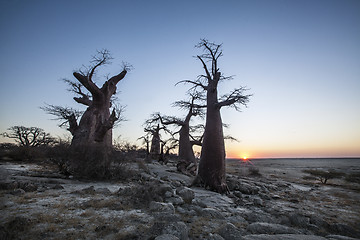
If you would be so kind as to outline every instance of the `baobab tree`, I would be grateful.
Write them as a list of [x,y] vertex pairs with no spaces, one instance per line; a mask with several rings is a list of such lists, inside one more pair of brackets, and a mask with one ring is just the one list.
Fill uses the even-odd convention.
[[197,167],[197,162],[193,150],[193,144],[190,138],[190,121],[193,116],[203,116],[203,112],[202,109],[207,106],[197,104],[195,101],[200,99],[202,99],[202,94],[198,92],[193,92],[189,93],[190,97],[190,101],[177,101],[172,105],[184,109],[188,109],[187,113],[184,119],[172,116],[162,116],[158,114],[154,116],[154,120],[159,120],[164,125],[175,125],[180,127],[180,130],[176,133],[179,133],[179,138],[178,145],[179,149],[178,152],[178,156],[180,160],[177,165],[177,169],[182,172],[186,172],[186,168],[192,163]]
[[239,111],[241,105],[246,105],[249,100],[250,95],[243,95],[246,88],[242,87],[234,89],[231,93],[218,97],[218,85],[220,81],[229,79],[232,77],[226,77],[221,73],[218,65],[218,61],[221,56],[223,56],[222,48],[222,44],[218,44],[210,42],[207,40],[203,39],[195,46],[203,50],[203,54],[197,56],[204,70],[204,74],[199,75],[196,80],[184,80],[180,82],[192,84],[192,89],[196,89],[199,88],[205,92],[206,92],[206,119],[204,135],[202,145],[198,174],[196,180],[202,183],[207,187],[218,192],[223,193],[229,191],[226,184],[225,159],[225,149],[223,127],[220,110],[224,106],[233,107]]
[[[64,124],[68,124],[68,130],[72,133],[72,137],[71,147],[82,154],[83,161],[75,158],[72,162],[72,167],[75,173],[79,171],[82,172],[88,166],[94,170],[86,171],[85,175],[103,176],[107,173],[109,165],[107,154],[112,145],[112,129],[115,123],[121,119],[120,115],[122,108],[116,108],[112,100],[117,88],[116,86],[125,76],[130,68],[125,63],[121,72],[105,81],[101,88],[94,81],[94,77],[99,67],[106,65],[112,59],[108,50],[100,50],[93,58],[90,66],[82,70],[76,71],[73,74],[77,81],[65,80],[70,86],[70,91],[78,95],[73,99],[77,102],[88,107],[82,115],[77,112],[72,109],[49,105],[43,109],[47,112],[65,120]],[[81,115],[79,123],[77,122],[77,118]],[[90,163],[90,158],[94,161]]]
[[161,145],[160,130],[164,129],[164,127],[160,127],[159,123],[155,126],[151,126],[151,121],[147,120],[146,123],[148,126],[144,128],[144,131],[150,135],[151,135],[151,138],[150,155],[153,158],[158,158],[160,157],[161,149]]

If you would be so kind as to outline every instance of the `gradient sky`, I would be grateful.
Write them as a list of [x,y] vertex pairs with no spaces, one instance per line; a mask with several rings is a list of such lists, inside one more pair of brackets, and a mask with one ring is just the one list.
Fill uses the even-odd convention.
[[186,113],[171,107],[171,103],[184,98],[187,86],[174,86],[176,82],[185,79],[195,79],[203,70],[201,65],[193,56],[200,53],[194,46],[202,37],[223,44],[224,55],[219,64],[224,75],[236,75],[232,81],[222,83],[219,87],[220,95],[240,86],[247,86],[253,95],[248,106],[240,112],[230,109],[222,109],[223,122],[230,124],[230,128],[224,131],[241,141],[227,143],[227,157],[317,157],[360,156],[360,1],[338,0],[231,1],[134,1],[80,1],[0,0],[0,133],[13,125],[38,126],[55,136],[65,137],[67,131],[57,127],[57,122],[39,108],[47,103],[84,109],[75,102],[62,79],[73,79],[72,72],[89,63],[96,51],[105,48],[111,51],[114,60],[99,73],[99,86],[103,83],[102,76],[107,73],[114,75],[120,72],[122,60],[130,63],[135,67],[118,86],[120,103],[127,106],[125,114],[127,121],[114,130],[114,137],[134,143],[142,144],[135,139],[143,135],[143,122],[153,112],[181,116]]

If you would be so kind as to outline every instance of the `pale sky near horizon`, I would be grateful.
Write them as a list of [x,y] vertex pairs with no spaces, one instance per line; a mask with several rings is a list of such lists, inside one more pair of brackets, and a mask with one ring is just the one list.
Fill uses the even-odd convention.
[[[227,157],[360,157],[360,0],[319,0],[229,1],[185,1],[124,1],[90,1],[0,0],[0,133],[13,125],[36,126],[55,136],[64,137],[66,130],[57,127],[57,122],[39,108],[46,103],[84,109],[72,99],[62,78],[73,79],[72,72],[83,65],[87,65],[96,51],[106,47],[115,59],[99,73],[98,85],[102,85],[105,74],[115,75],[121,71],[122,60],[131,63],[134,68],[118,85],[120,103],[127,106],[124,116],[127,120],[114,130],[114,137],[141,145],[136,139],[144,134],[142,125],[152,112],[160,112],[167,115],[184,116],[185,112],[172,107],[170,103],[184,98],[188,86],[174,84],[183,79],[195,79],[203,70],[201,64],[193,56],[202,53],[194,47],[202,37],[223,45],[224,55],[220,61],[220,70],[227,76],[234,75],[234,79],[219,86],[220,95],[240,86],[247,86],[252,96],[247,108],[238,113],[233,109],[222,109],[223,122],[231,125],[225,132],[237,138],[240,142],[227,143]],[[8,140],[0,137],[0,142]]]

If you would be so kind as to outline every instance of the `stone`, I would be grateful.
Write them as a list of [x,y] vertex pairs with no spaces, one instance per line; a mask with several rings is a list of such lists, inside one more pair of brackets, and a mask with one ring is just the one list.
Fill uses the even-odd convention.
[[180,216],[177,214],[172,214],[159,212],[157,213],[153,213],[153,215],[152,215],[157,221],[164,222],[176,222],[180,221]]
[[356,238],[354,238],[338,235],[327,235],[326,238],[330,240],[356,240]]
[[164,195],[166,197],[164,198],[169,198],[173,196],[173,193],[170,191],[166,191]]
[[306,228],[309,223],[310,223],[310,219],[309,218],[297,213],[293,213],[295,214],[290,214],[288,217],[291,224],[291,225],[303,228]]
[[55,185],[50,189],[60,190],[65,188],[61,185],[59,184],[57,184]]
[[334,223],[336,224],[331,224],[329,227],[330,232],[331,232],[337,235],[341,235],[356,238],[360,238],[360,231],[357,230],[347,225],[339,223]]
[[178,191],[177,192],[178,195],[183,199],[185,203],[190,204],[191,204],[192,200],[195,198],[195,194],[193,190],[189,188],[185,187],[183,188]]
[[25,192],[33,192],[37,190],[38,188],[37,186],[31,183],[26,183],[28,184],[25,184],[23,188]]
[[152,201],[149,205],[149,210],[153,212],[161,212],[166,213],[173,214],[175,213],[175,209],[173,205],[174,204],[168,203],[164,203]]
[[238,198],[242,199],[243,197],[241,192],[239,191],[234,191],[233,194]]
[[263,205],[263,200],[261,198],[257,197],[256,196],[253,200],[254,205],[257,206],[263,206],[264,204]]
[[174,197],[170,197],[166,199],[166,202],[170,203],[174,205],[180,205],[184,204],[184,200],[179,196],[172,196]]
[[90,187],[85,188],[81,190],[81,193],[88,194],[94,194],[95,193],[95,189],[94,186],[90,186]]
[[255,186],[254,186],[239,179],[237,179],[233,177],[229,177],[227,178],[227,182],[228,188],[232,191],[239,191],[244,194],[250,195],[254,195],[258,193],[260,189],[259,187]]
[[204,202],[197,199],[194,199],[192,202],[193,204],[198,206],[202,208],[206,208],[207,206]]
[[176,222],[175,222],[156,221],[153,225],[150,230],[151,234],[152,234],[156,236],[160,236],[166,234],[176,236],[178,239],[183,240],[187,240],[188,238],[188,229],[185,223],[180,221]]
[[22,189],[21,188],[15,189],[9,193],[16,196],[22,195],[26,192]]
[[245,240],[327,240],[326,238],[319,236],[312,235],[294,234],[280,234],[272,235],[264,234],[261,234],[257,235],[248,235],[243,238]]
[[261,198],[265,200],[271,200],[271,197],[267,194],[261,193],[259,194],[260,198]]
[[264,222],[271,223],[275,222],[275,217],[263,211],[260,210],[256,211],[244,212],[242,216],[250,223],[259,222]]
[[173,192],[173,187],[172,189],[171,185],[164,183],[165,184],[161,184],[159,187],[159,191],[161,195],[165,195],[166,192]]
[[218,229],[218,234],[226,240],[239,240],[243,239],[243,235],[241,231],[232,224],[231,223],[227,223],[220,227],[219,231]]
[[168,234],[173,235],[177,237],[181,240],[187,240],[188,238],[188,229],[185,223],[180,221],[178,222],[173,222],[165,226],[162,232],[164,234]]
[[222,213],[215,209],[211,208],[204,208],[203,210],[202,208],[199,214],[200,215],[203,217],[205,217],[213,219],[215,218],[216,219],[224,219],[224,217]]
[[97,193],[105,195],[110,195],[111,193],[111,191],[107,188],[98,188],[94,191]]
[[173,235],[169,234],[163,234],[161,235],[156,237],[154,240],[179,240],[179,238]]
[[261,222],[251,223],[247,228],[247,231],[253,234],[292,234],[299,233],[298,231],[292,228],[278,224],[265,223]]
[[223,240],[225,239],[218,234],[214,233],[215,234],[210,233],[207,239],[210,240]]
[[319,217],[314,215],[313,214],[310,218],[310,223],[315,225],[321,228],[328,228],[330,225],[326,221]]

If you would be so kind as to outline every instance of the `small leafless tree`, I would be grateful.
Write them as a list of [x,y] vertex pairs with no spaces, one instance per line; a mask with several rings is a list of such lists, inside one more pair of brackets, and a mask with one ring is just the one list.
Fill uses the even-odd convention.
[[202,55],[196,55],[204,70],[204,74],[199,75],[196,80],[185,80],[180,82],[188,83],[192,85],[191,89],[200,89],[206,93],[206,119],[205,130],[202,145],[201,155],[198,173],[196,180],[197,182],[201,182],[206,186],[218,192],[223,193],[228,191],[225,174],[225,151],[223,127],[220,111],[221,107],[233,107],[239,111],[241,106],[246,104],[249,100],[250,95],[245,95],[244,93],[247,89],[243,87],[238,88],[233,90],[231,93],[218,97],[218,85],[221,81],[231,79],[231,77],[225,77],[220,71],[218,63],[219,58],[223,56],[222,45],[210,42],[207,40],[203,39],[195,46],[203,50]]
[[56,141],[50,134],[45,132],[42,128],[35,127],[13,126],[8,129],[10,131],[2,133],[3,136],[8,138],[15,139],[15,140],[20,146],[29,147],[47,146],[56,143]]

